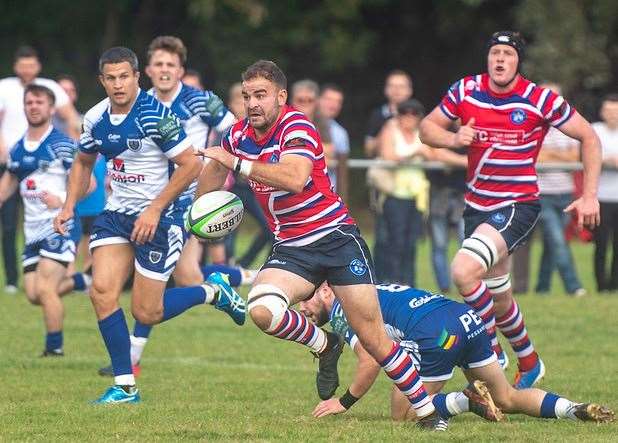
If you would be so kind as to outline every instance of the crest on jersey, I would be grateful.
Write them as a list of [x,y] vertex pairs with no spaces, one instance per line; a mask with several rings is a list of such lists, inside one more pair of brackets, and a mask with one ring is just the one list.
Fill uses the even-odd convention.
[[140,147],[142,146],[141,141],[140,139],[127,139],[127,147],[132,151],[137,151],[142,148]]
[[357,276],[361,276],[365,274],[367,271],[367,267],[365,263],[359,259],[354,259],[349,263],[349,268],[352,273]]
[[498,212],[498,213],[493,214],[492,217],[491,217],[494,222],[499,223],[504,223],[505,219],[506,221],[506,216],[503,214]]
[[150,251],[149,254],[149,259],[152,264],[156,264],[161,260],[162,256],[162,252],[158,251]]
[[56,238],[52,238],[47,241],[49,249],[57,249],[60,245],[60,239]]
[[513,110],[510,114],[510,120],[513,124],[518,125],[519,125],[525,122],[527,118],[526,114],[524,110],[520,108],[518,108]]
[[270,157],[268,161],[268,163],[276,163],[278,162],[278,158],[277,154],[273,153]]

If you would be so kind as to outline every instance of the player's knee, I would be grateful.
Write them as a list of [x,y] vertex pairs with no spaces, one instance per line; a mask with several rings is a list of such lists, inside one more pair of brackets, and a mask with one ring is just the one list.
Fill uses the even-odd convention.
[[145,325],[154,325],[160,322],[163,316],[163,310],[162,306],[154,306],[150,307],[141,305],[142,306],[132,306],[132,314],[135,319],[139,322]]
[[258,284],[252,288],[248,295],[248,310],[251,317],[255,324],[262,330],[266,332],[272,331],[282,320],[289,305],[289,300],[284,291],[274,285],[266,284]]

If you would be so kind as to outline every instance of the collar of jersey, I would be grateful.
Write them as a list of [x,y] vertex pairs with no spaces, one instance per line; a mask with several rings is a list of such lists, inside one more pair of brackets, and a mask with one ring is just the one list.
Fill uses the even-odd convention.
[[114,124],[111,115],[123,115],[121,114],[112,114],[111,103],[111,98],[109,102],[107,110],[109,122],[113,127],[117,127],[122,126],[124,122],[128,121],[130,116],[134,113],[136,108],[137,108],[138,104],[143,98],[142,94],[148,94],[138,87],[138,93],[129,111],[125,116],[124,119],[117,124]]
[[481,79],[482,89],[491,96],[498,98],[506,98],[513,95],[523,95],[529,80],[525,79],[520,73],[514,88],[510,91],[505,93],[499,93],[494,91],[490,88],[489,81],[489,73],[484,73]]
[[[28,149],[28,144],[29,140],[27,138],[27,133],[24,135],[23,140],[23,146],[25,151],[29,153],[32,153],[37,151],[38,149],[50,135],[52,132],[54,128],[52,124],[50,124],[47,130],[43,135],[38,141],[36,146],[33,150]],[[33,142],[35,141],[31,141],[29,142]]]

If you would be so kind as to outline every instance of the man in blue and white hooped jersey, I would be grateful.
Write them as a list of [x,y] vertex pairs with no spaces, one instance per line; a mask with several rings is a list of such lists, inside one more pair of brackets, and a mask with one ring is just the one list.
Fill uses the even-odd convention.
[[104,52],[99,61],[100,81],[108,96],[88,111],[85,116],[79,151],[70,175],[66,202],[54,222],[55,231],[63,234],[66,230],[64,224],[73,217],[75,204],[85,193],[97,154],[106,156],[111,183],[111,194],[104,210],[95,221],[90,239],[90,246],[93,256],[93,277],[91,296],[101,333],[113,365],[114,383],[95,403],[133,403],[141,401],[131,366],[129,333],[124,314],[118,302],[122,288],[130,273],[135,269],[132,297],[132,315],[142,323],[151,325],[173,318],[196,304],[211,303],[219,297],[227,297],[233,290],[223,282],[219,284],[206,283],[189,287],[165,290],[166,283],[174,268],[183,246],[182,208],[177,198],[196,177],[202,167],[179,121],[167,107],[139,88],[138,60],[134,52],[124,47],[114,47]]
[[[60,286],[66,275],[67,266],[74,261],[76,245],[69,233],[58,235],[53,231],[52,220],[58,214],[66,196],[68,171],[72,165],[76,144],[71,138],[54,128],[51,121],[55,108],[55,96],[53,91],[45,86],[33,83],[24,88],[24,109],[28,125],[26,132],[17,142],[9,153],[8,174],[4,174],[0,183],[0,208],[18,187],[24,204],[24,227],[25,245],[22,257],[25,293],[31,303],[42,307],[46,331],[45,347],[42,356],[63,356],[63,322],[64,312],[61,300]],[[73,231],[72,224],[66,228]]]

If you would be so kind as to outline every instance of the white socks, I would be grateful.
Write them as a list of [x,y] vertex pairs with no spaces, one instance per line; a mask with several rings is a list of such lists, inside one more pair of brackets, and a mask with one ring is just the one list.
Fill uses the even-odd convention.
[[146,344],[149,338],[141,337],[136,337],[131,334],[130,339],[131,345],[130,350],[131,364],[134,365],[138,364],[140,360]]

